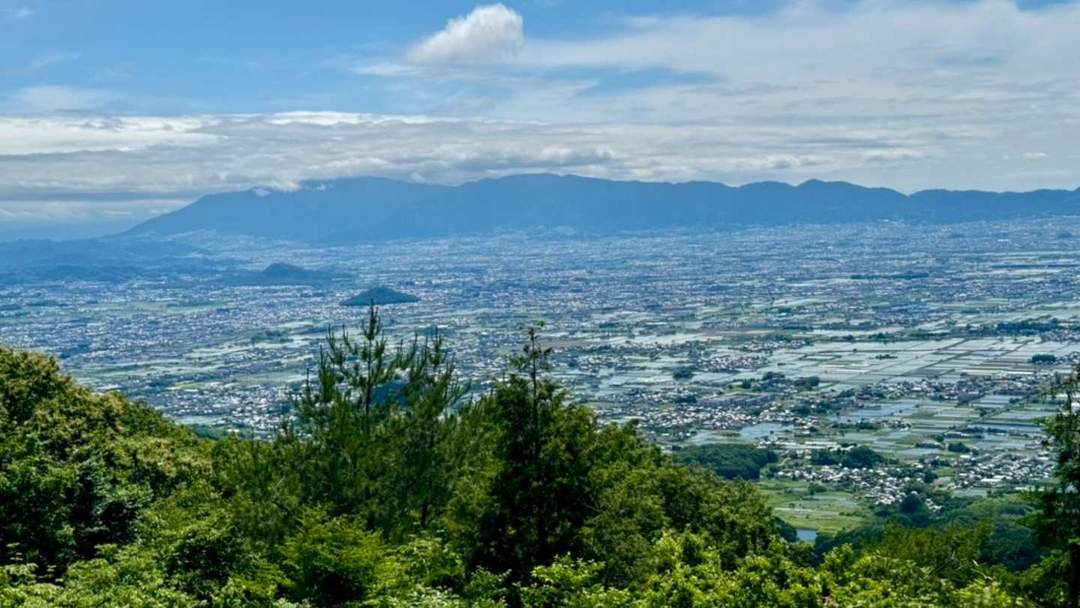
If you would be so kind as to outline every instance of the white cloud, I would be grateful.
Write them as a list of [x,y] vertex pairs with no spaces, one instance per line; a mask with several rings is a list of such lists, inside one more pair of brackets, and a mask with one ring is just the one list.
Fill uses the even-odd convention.
[[191,201],[184,199],[163,199],[149,198],[138,200],[0,200],[0,226],[5,222],[41,222],[74,223],[111,221],[132,223],[145,220],[179,208]]
[[[1021,9],[1014,0],[861,0],[839,3],[826,0],[790,0],[775,11],[745,15],[708,16],[690,15],[633,17],[597,36],[567,39],[531,37],[516,56],[506,61],[433,71],[393,58],[353,69],[368,76],[382,76],[432,99],[454,99],[430,110],[511,120],[526,116],[565,128],[568,140],[607,131],[622,141],[628,133],[649,137],[617,151],[625,158],[642,157],[630,177],[719,177],[740,182],[764,176],[792,181],[815,176],[854,180],[911,190],[923,187],[1017,188],[1078,185],[1080,174],[1067,166],[1070,142],[1080,134],[1080,77],[1071,58],[1080,56],[1080,0]],[[1016,148],[1042,150],[1052,162],[1015,166]]]
[[104,90],[54,85],[40,85],[18,89],[11,98],[11,103],[19,113],[51,113],[67,111],[75,111],[98,110],[116,97],[112,94]]
[[874,150],[870,150],[864,154],[864,158],[868,161],[873,162],[888,163],[904,161],[915,161],[924,159],[927,155],[916,150],[912,150],[901,148],[892,148],[894,149]]
[[88,116],[75,118],[43,117],[0,117],[0,159],[39,156],[45,159],[69,154],[104,153],[135,153],[153,146],[166,146],[179,149],[206,146],[214,143],[215,136],[199,130],[213,122],[205,117],[116,117]]
[[1040,73],[1076,74],[1071,65],[1056,55],[1059,50],[1080,50],[1080,40],[1075,34],[1080,18],[1080,6],[1073,2],[1024,11],[1010,0],[977,0],[970,2],[887,0],[863,0],[848,4],[819,1],[790,1],[783,10],[766,14],[714,17],[686,16],[630,19],[622,31],[588,40],[532,39],[517,63],[542,67],[587,67],[625,69],[659,68],[711,74],[719,78],[778,82],[781,75],[785,84],[816,83],[842,78],[856,84],[868,81],[897,83],[911,79],[943,80],[1005,68],[1028,67]]
[[[1068,153],[1049,156],[1036,168],[987,155],[987,134],[960,124],[953,130],[905,124],[889,129],[874,125],[853,127],[846,123],[797,122],[788,124],[728,121],[714,123],[571,123],[320,112],[295,112],[274,114],[208,115],[181,117],[46,117],[0,118],[0,198],[59,192],[140,192],[168,196],[262,186],[291,187],[303,179],[374,175],[447,183],[520,172],[555,171],[607,177],[658,180],[714,179],[736,183],[773,178],[796,182],[811,177],[851,180],[910,189],[934,186],[1005,188],[1074,185],[1077,177]],[[951,181],[927,181],[926,174],[944,161],[964,178]],[[1058,151],[1080,136],[1080,123],[1057,127]]]
[[213,115],[182,117],[50,117],[0,118],[0,197],[29,193],[130,191],[155,193],[206,192],[263,185],[289,187],[304,179],[373,174],[401,177],[420,175],[432,181],[451,182],[489,175],[550,169],[587,172],[614,161],[614,153],[597,137],[573,138],[560,129],[535,123],[327,112],[294,112],[262,115]]
[[421,64],[471,64],[498,61],[512,56],[524,46],[523,20],[520,14],[501,4],[476,6],[467,16],[450,19],[445,28],[419,43],[408,52],[407,59],[411,62]]

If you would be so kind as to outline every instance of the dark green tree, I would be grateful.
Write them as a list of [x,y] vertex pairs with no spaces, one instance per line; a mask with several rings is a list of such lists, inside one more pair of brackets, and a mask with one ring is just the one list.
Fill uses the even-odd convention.
[[1047,442],[1056,458],[1053,485],[1041,495],[1042,512],[1036,521],[1040,539],[1045,543],[1053,547],[1057,555],[1051,558],[1059,563],[1067,564],[1067,605],[1071,608],[1080,607],[1080,413],[1077,409],[1080,396],[1080,365],[1071,374],[1056,381],[1050,388],[1051,395],[1060,402],[1056,414],[1046,422]]
[[528,328],[526,343],[519,354],[511,358],[511,370],[507,377],[497,382],[486,399],[490,401],[490,412],[496,417],[499,431],[497,451],[501,467],[492,488],[492,504],[478,526],[481,533],[476,557],[478,564],[496,572],[509,571],[514,581],[523,580],[536,565],[548,565],[556,556],[577,550],[578,532],[588,514],[592,496],[589,479],[592,444],[595,437],[595,420],[587,411],[566,404],[564,391],[548,377],[550,349],[541,345],[537,328]]
[[134,524],[147,506],[205,472],[208,464],[194,434],[165,420],[161,414],[116,395],[99,395],[77,385],[60,372],[54,360],[42,356],[0,348],[0,564],[16,560],[36,563],[42,576],[60,576],[72,562],[95,557],[101,545],[128,543],[134,538]]
[[455,410],[468,390],[457,378],[453,362],[440,334],[428,339],[416,339],[391,351],[384,335],[379,310],[370,307],[358,340],[345,331],[329,333],[313,379],[309,378],[295,402],[295,423],[286,425],[278,440],[283,446],[296,445],[297,465],[302,472],[303,503],[325,505],[331,515],[362,515],[370,526],[392,537],[429,528],[436,513],[450,498],[452,460],[447,454]]
[[404,399],[406,406],[397,420],[393,433],[400,441],[399,466],[394,472],[398,512],[409,516],[402,528],[407,532],[423,531],[430,527],[438,510],[449,502],[458,465],[452,445],[458,428],[455,411],[468,391],[468,385],[457,380],[453,360],[445,347],[443,337],[437,333],[431,340],[413,344],[406,361]]
[[389,423],[401,405],[399,377],[409,364],[410,355],[400,351],[392,354],[382,333],[382,324],[378,309],[370,307],[359,339],[355,339],[343,328],[340,334],[330,331],[320,352],[315,379],[309,378],[294,404],[295,426],[287,422],[283,431],[282,441],[303,440],[303,462],[295,463],[304,469],[305,501],[314,504],[326,504],[332,515],[354,514],[364,509],[371,525],[383,519],[374,500],[389,495],[389,488],[380,487],[392,462],[386,441]]

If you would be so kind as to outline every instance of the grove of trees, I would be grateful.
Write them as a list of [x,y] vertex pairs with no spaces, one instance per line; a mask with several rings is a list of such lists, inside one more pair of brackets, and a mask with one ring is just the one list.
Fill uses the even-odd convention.
[[[643,439],[633,425],[600,424],[591,410],[578,404],[548,376],[549,353],[534,329],[491,388],[477,395],[455,371],[453,356],[439,335],[394,349],[387,345],[377,310],[371,310],[360,335],[330,332],[313,372],[274,438],[204,437],[121,395],[93,393],[61,373],[53,359],[0,347],[0,607],[305,607],[360,606],[595,607],[1076,606],[1079,529],[1075,499],[1080,460],[1077,422],[1069,401],[1048,428],[1059,459],[1058,477],[1032,520],[1046,548],[1041,557],[1012,568],[986,556],[992,525],[980,520],[956,520],[933,530],[889,524],[878,534],[815,553],[809,545],[786,541],[763,496],[748,481],[721,479],[713,470],[734,471],[729,477],[751,477],[770,456],[709,450],[683,456],[706,466],[686,466]],[[1073,400],[1076,379],[1061,388]]]

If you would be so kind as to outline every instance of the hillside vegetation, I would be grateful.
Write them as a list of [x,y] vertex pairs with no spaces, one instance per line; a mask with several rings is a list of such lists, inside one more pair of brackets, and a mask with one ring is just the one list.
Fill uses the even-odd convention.
[[1050,427],[1062,455],[1060,492],[1045,494],[1039,522],[1048,552],[1022,572],[985,560],[990,525],[972,515],[933,529],[892,525],[823,554],[784,539],[782,527],[751,484],[717,477],[712,468],[732,477],[751,477],[762,464],[757,453],[693,452],[683,458],[706,466],[684,466],[645,441],[633,426],[600,425],[590,409],[576,405],[546,374],[548,353],[533,330],[491,390],[472,400],[441,338],[415,343],[401,352],[388,349],[373,309],[360,336],[330,335],[310,380],[295,400],[293,415],[273,439],[204,438],[119,395],[95,394],[62,375],[54,360],[0,348],[0,607],[395,606],[661,607],[666,606],[928,606],[1068,606],[1077,525],[1066,491],[1075,467],[1076,423],[1065,409]]

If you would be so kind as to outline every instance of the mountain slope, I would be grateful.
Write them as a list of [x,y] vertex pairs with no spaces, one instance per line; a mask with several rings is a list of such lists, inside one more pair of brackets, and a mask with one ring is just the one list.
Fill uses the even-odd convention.
[[304,183],[296,191],[269,191],[257,189],[206,196],[181,209],[143,223],[130,232],[136,234],[172,234],[210,230],[225,233],[304,241],[343,242],[463,235],[539,227],[568,227],[587,234],[683,227],[715,228],[733,225],[767,225],[797,223],[835,223],[884,220],[939,223],[1048,215],[1080,214],[1080,191],[1046,190],[1024,193],[928,190],[909,196],[886,188],[868,188],[848,183],[812,180],[796,186],[775,182],[761,182],[735,187],[713,182],[664,183],[615,181],[581,177],[535,174],[476,181],[457,186],[418,184],[379,178],[357,178]]

